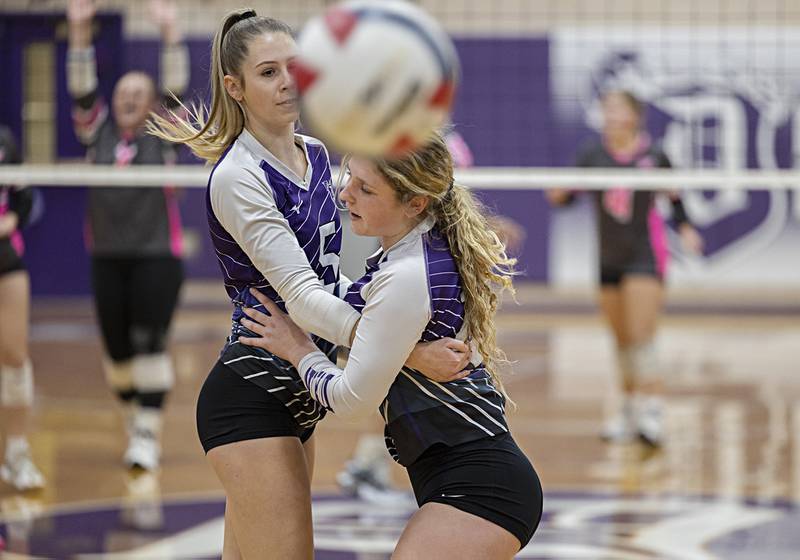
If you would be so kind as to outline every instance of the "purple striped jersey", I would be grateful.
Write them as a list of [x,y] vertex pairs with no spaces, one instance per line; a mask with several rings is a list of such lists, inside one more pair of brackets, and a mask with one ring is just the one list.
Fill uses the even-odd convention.
[[[277,209],[284,218],[304,253],[313,271],[331,293],[336,293],[339,279],[339,254],[341,246],[341,225],[338,212],[330,193],[331,175],[327,152],[322,144],[305,137],[305,143],[309,163],[308,186],[298,185],[283,164],[273,158],[261,159],[252,171],[269,191]],[[207,206],[209,229],[219,265],[223,275],[225,288],[234,306],[232,321],[232,341],[237,338],[242,328],[238,321],[243,317],[242,306],[262,308],[249,291],[251,287],[257,288],[286,312],[285,304],[273,286],[268,282],[243,249],[222,225],[215,214],[210,200],[211,188],[207,192]],[[217,164],[209,181],[209,188],[220,165],[239,159],[235,151],[229,150]],[[245,165],[250,162],[235,161],[234,165]],[[264,246],[262,250],[269,251],[270,246]]]
[[[264,148],[246,129],[220,159],[212,172],[207,193],[207,214],[210,233],[227,292],[233,304],[232,329],[220,359],[240,375],[273,393],[285,403],[303,426],[310,426],[322,417],[324,410],[310,398],[297,373],[290,364],[261,349],[238,344],[239,335],[254,336],[240,324],[244,307],[264,308],[249,291],[256,287],[285,311],[289,300],[316,288],[331,300],[349,310],[349,306],[334,296],[339,290],[339,252],[341,245],[341,227],[338,212],[330,192],[331,175],[327,151],[319,141],[298,134],[295,141],[307,156],[306,176],[300,177]],[[317,336],[314,342],[329,356],[335,349],[334,344]]]
[[311,354],[301,361],[299,369],[312,396],[330,410],[345,415],[359,413],[363,407],[377,407],[384,418],[387,447],[394,458],[403,465],[409,465],[426,449],[438,442],[453,445],[509,431],[504,414],[504,397],[496,389],[488,372],[479,364],[466,379],[440,384],[403,365],[415,343],[462,335],[464,308],[460,275],[446,240],[432,226],[432,220],[426,221],[385,252],[380,252],[368,260],[366,274],[348,287],[344,299],[358,311],[363,313],[345,371],[340,370],[319,355]]

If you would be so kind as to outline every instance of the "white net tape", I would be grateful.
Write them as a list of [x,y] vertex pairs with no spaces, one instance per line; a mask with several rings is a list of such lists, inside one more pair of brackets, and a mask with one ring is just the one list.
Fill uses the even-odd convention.
[[[767,190],[789,188],[800,188],[800,170],[743,170],[729,171],[709,170],[687,171],[671,169],[643,170],[606,170],[574,168],[545,168],[480,167],[456,171],[456,182],[475,189],[498,190],[516,190],[556,188],[572,188],[586,190],[600,190],[612,187],[628,187],[651,190],[709,189],[714,190]],[[123,168],[110,166],[83,164],[69,164],[47,165],[24,164],[0,166],[0,184],[64,187],[87,186],[114,186],[161,187],[165,185],[187,187],[206,187],[211,171],[210,167],[194,165],[158,166],[143,165]],[[337,178],[338,170],[333,169],[332,177]]]

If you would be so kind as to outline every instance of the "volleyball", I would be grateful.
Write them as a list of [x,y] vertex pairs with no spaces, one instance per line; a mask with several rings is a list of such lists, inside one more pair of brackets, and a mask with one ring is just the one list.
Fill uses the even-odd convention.
[[453,43],[435,19],[418,7],[402,0],[340,2],[306,24],[298,38],[299,55],[292,67],[301,100],[303,124],[335,150],[366,156],[381,157],[400,156],[426,140],[431,132],[447,120],[451,109],[459,71],[458,58]]

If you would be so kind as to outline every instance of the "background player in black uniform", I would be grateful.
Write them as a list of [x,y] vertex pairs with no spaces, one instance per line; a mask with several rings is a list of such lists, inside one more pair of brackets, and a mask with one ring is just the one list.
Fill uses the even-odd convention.
[[[5,453],[0,475],[8,483],[22,491],[44,486],[44,478],[32,461],[29,444],[26,436],[34,393],[32,368],[28,353],[30,292],[29,277],[21,258],[24,246],[19,230],[30,220],[34,204],[33,191],[9,186],[0,186],[0,400],[3,410],[2,422],[5,439]],[[0,125],[0,164],[21,163],[21,159],[11,131]]]
[[[152,471],[159,466],[163,403],[174,382],[172,363],[167,351],[167,335],[183,279],[181,228],[174,188],[91,188],[88,195],[87,243],[92,259],[92,281],[96,308],[107,356],[104,365],[107,381],[123,404],[130,438],[123,462]],[[145,133],[144,126],[151,111],[156,109],[160,99],[154,80],[143,72],[128,72],[116,82],[110,107],[97,92],[98,80],[92,38],[92,23],[96,8],[94,0],[70,0],[68,5],[69,45],[67,56],[68,89],[74,100],[73,116],[76,135],[87,147],[88,160],[98,163],[125,166],[139,164],[166,164],[176,161],[174,146]],[[148,11],[162,33],[161,85],[165,93],[180,95],[188,83],[188,52],[178,33],[176,8],[172,0],[151,0]],[[171,103],[173,99],[167,95],[164,102]]]
[[[614,334],[617,348],[619,379],[625,398],[605,426],[602,436],[613,441],[627,441],[637,436],[646,443],[655,446],[661,444],[663,428],[662,407],[663,376],[654,345],[657,322],[662,307],[665,276],[668,256],[664,223],[655,206],[655,192],[623,188],[613,188],[591,193],[596,211],[599,245],[600,306]],[[643,105],[627,91],[611,91],[602,98],[603,119],[602,138],[581,151],[577,164],[582,167],[617,168],[667,168],[672,166],[664,152],[652,143],[647,133],[643,129]],[[670,193],[674,217],[683,246],[694,254],[702,252],[702,239],[689,222],[679,197]],[[546,192],[549,199],[555,206],[570,203],[574,195],[568,191],[556,189]]]

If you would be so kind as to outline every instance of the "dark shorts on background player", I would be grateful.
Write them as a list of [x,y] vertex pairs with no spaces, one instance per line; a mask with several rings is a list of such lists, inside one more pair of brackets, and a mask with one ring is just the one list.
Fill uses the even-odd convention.
[[656,278],[660,281],[663,281],[663,277],[658,272],[654,263],[645,261],[633,262],[627,265],[619,266],[603,266],[600,270],[600,283],[604,286],[620,286],[624,277],[633,276],[650,276]]
[[659,266],[658,258],[655,249],[646,239],[643,243],[638,243],[627,252],[626,256],[619,255],[615,258],[601,258],[599,274],[601,286],[616,286],[621,284],[623,278],[629,276],[650,276],[663,281],[663,269],[665,265]]
[[22,271],[26,270],[24,263],[19,257],[12,260],[0,263],[0,276],[4,276],[18,271]]

